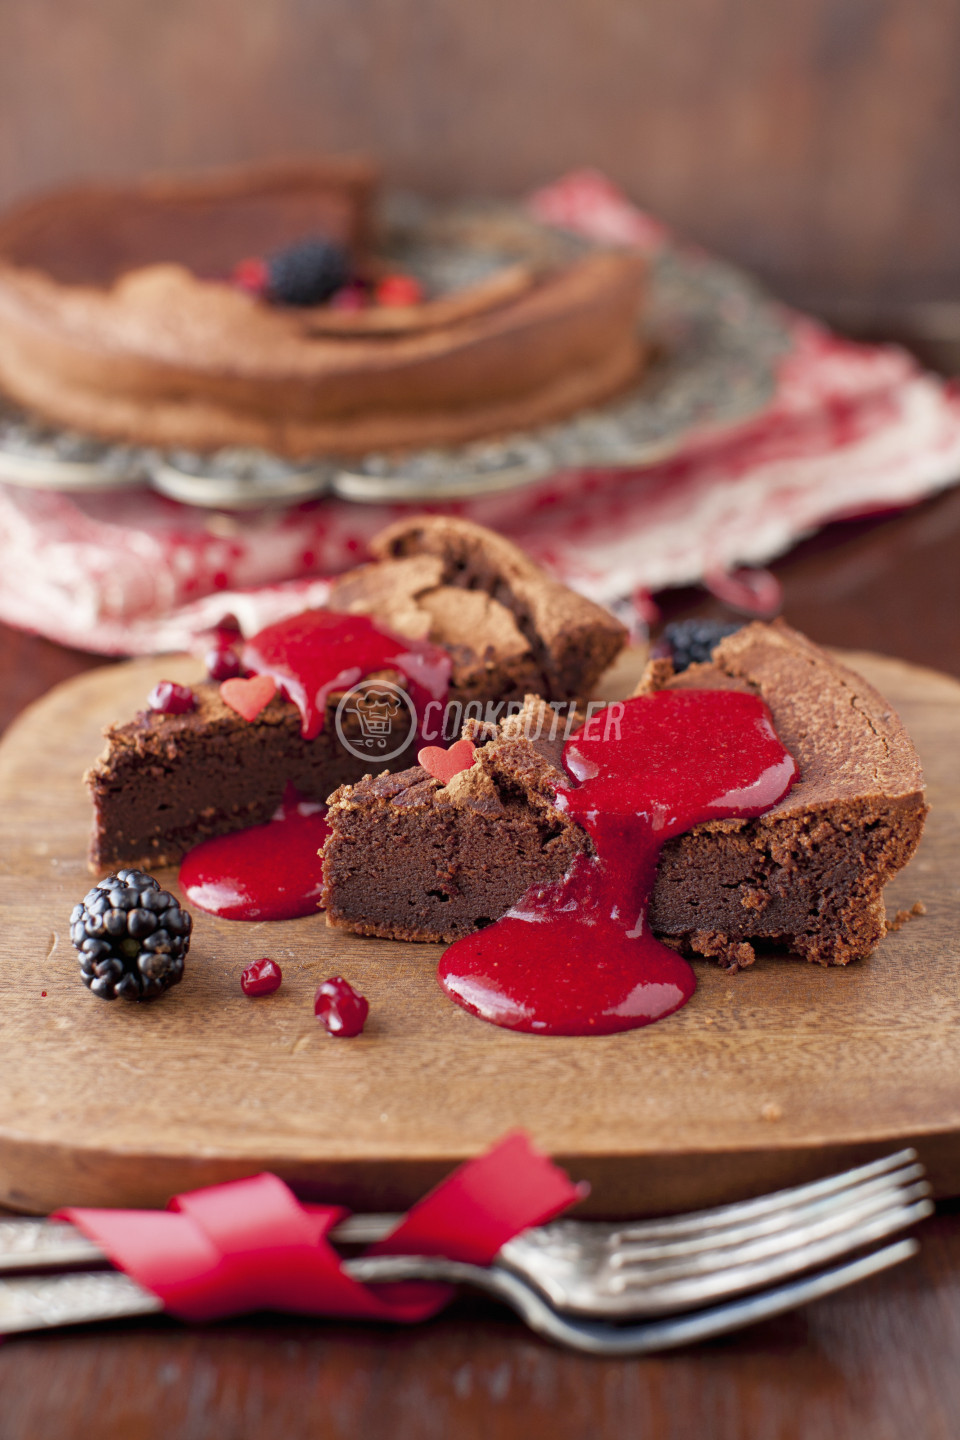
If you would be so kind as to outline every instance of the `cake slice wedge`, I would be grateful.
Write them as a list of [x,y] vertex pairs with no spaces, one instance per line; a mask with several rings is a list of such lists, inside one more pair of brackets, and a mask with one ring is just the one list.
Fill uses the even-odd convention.
[[[761,695],[771,711],[777,733],[800,767],[801,778],[784,800],[758,819],[711,822],[669,841],[662,852],[649,912],[654,933],[683,952],[715,958],[728,969],[751,964],[760,948],[785,951],[825,965],[842,965],[871,953],[885,932],[882,886],[910,859],[919,841],[926,812],[921,769],[912,742],[889,704],[864,680],[797,632],[780,623],[753,623],[720,641],[708,661],[675,674],[669,659],[651,663],[640,692],[662,688],[739,689]],[[475,765],[443,786],[418,767],[341,789],[333,796],[328,816],[332,832],[324,850],[324,897],[328,924],[360,933],[406,939],[450,941],[505,913],[535,880],[555,878],[570,856],[588,846],[587,838],[551,801],[552,784],[573,782],[562,772],[558,739],[532,738],[542,708],[529,700],[522,713],[495,728],[467,727],[478,748]],[[535,834],[541,836],[542,877],[530,861]]]
[[397,774],[368,775],[355,785],[343,787],[331,795],[327,818],[332,830],[323,852],[325,906],[329,925],[358,933],[405,940],[454,940],[499,918],[531,885],[559,879],[585,844],[585,832],[554,805],[554,787],[567,781],[560,763],[567,721],[540,697],[528,696],[521,709],[494,726],[468,721],[463,735],[477,746],[474,764],[443,784],[418,765]]
[[884,884],[910,860],[919,842],[927,810],[920,763],[911,739],[889,703],[861,677],[782,622],[767,625],[753,623],[720,641],[709,660],[672,675],[662,661],[653,661],[640,688],[735,688],[758,694],[769,704],[778,736],[800,766],[801,778],[784,800],[757,820],[719,822],[701,827],[665,845],[649,913],[654,931],[688,953],[714,957],[731,969],[752,963],[758,947],[780,947],[822,964],[843,964],[871,953],[885,933]]
[[[552,579],[516,547],[481,526],[460,520],[416,517],[376,536],[370,547],[375,560],[333,581],[328,606],[337,613],[366,616],[395,636],[428,642],[449,654],[451,667],[447,712],[441,704],[422,733],[426,740],[455,737],[469,704],[473,715],[498,717],[530,691],[565,703],[589,691],[626,642],[625,628],[606,611]],[[253,722],[245,720],[226,704],[215,681],[194,686],[195,708],[186,714],[160,714],[145,710],[106,729],[106,749],[85,776],[95,811],[90,857],[94,869],[121,864],[174,864],[199,841],[270,820],[291,783],[303,798],[322,802],[338,787],[384,765],[375,754],[367,756],[342,744],[335,722],[342,688],[328,695],[321,733],[305,740],[297,707],[279,693]],[[414,738],[388,763],[395,770],[409,765],[419,746]],[[403,687],[403,676],[389,668],[368,678]],[[347,717],[346,739],[357,722]]]

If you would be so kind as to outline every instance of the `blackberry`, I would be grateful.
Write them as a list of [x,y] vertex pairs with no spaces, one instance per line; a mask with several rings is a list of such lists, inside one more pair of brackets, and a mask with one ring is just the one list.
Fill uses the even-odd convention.
[[79,953],[83,983],[98,997],[111,1000],[119,996],[129,1000],[152,999],[181,980],[192,927],[192,917],[152,876],[135,869],[122,869],[100,881],[70,913],[70,939]]
[[270,299],[291,306],[308,306],[321,304],[346,285],[351,278],[349,257],[345,249],[333,241],[317,237],[306,239],[293,246],[275,252],[267,260],[267,286]]
[[675,672],[679,673],[692,664],[709,662],[714,647],[724,638],[740,629],[745,622],[725,622],[695,618],[668,624],[662,634],[658,650],[671,656]]

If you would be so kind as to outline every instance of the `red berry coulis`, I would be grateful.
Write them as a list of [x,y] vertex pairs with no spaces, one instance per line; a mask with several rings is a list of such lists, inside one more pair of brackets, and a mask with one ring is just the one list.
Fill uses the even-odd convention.
[[169,681],[160,681],[149,694],[147,704],[152,711],[164,714],[182,714],[191,712],[196,706],[196,698],[191,688]]
[[768,709],[757,696],[729,691],[664,691],[627,701],[600,714],[566,743],[563,764],[580,785],[558,789],[557,803],[583,825],[593,842],[595,856],[579,856],[561,881],[531,888],[501,920],[452,944],[440,961],[439,981],[446,993],[470,1012],[493,1023],[516,1030],[555,1035],[608,1034],[645,1025],[678,1010],[697,988],[691,965],[651,935],[646,914],[663,843],[705,821],[759,816],[781,800],[799,776],[797,765],[776,736]]
[[369,1004],[365,997],[357,993],[343,977],[337,976],[324,981],[318,988],[315,998],[315,1014],[331,1036],[346,1038],[354,1037],[362,1032],[369,1012]]
[[205,841],[189,852],[180,866],[179,885],[192,904],[206,912],[231,920],[261,921],[290,919],[316,913],[322,892],[322,872],[318,854],[329,833],[323,806],[286,798],[270,822]]
[[270,675],[301,714],[301,736],[310,741],[322,731],[327,695],[336,690],[348,690],[364,677],[386,668],[400,671],[420,720],[429,701],[445,702],[451,663],[448,653],[427,642],[405,639],[378,627],[367,616],[342,614],[321,609],[301,613],[266,628],[247,641],[241,654],[245,673]]
[[272,959],[264,957],[248,965],[243,971],[240,978],[241,988],[246,996],[257,997],[273,993],[282,985],[282,973],[278,964]]

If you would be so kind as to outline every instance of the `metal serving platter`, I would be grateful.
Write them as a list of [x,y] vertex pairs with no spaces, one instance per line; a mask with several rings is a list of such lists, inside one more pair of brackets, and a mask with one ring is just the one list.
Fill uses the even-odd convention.
[[[668,245],[652,260],[650,293],[642,324],[654,360],[634,389],[612,401],[549,425],[505,437],[456,446],[346,458],[328,455],[294,463],[263,451],[236,448],[205,455],[114,444],[51,425],[0,399],[0,480],[16,485],[77,492],[147,484],[182,503],[218,510],[238,510],[295,504],[330,493],[355,503],[412,503],[461,499],[513,489],[562,470],[640,468],[676,453],[693,434],[735,427],[764,409],[774,395],[777,361],[791,343],[780,309],[751,279],[732,266],[691,249]],[[516,258],[526,244],[546,243],[574,251],[585,243],[534,224],[519,208],[451,206],[426,209],[396,198],[388,222],[388,249],[405,269],[423,276],[433,293],[449,292]],[[500,218],[505,237],[499,249],[489,245],[491,214]]]

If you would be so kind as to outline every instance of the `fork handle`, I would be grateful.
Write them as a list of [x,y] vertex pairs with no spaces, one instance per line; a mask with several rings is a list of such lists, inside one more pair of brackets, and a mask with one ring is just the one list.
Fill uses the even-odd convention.
[[674,1318],[623,1326],[577,1320],[557,1312],[535,1291],[511,1272],[496,1265],[488,1269],[434,1257],[376,1256],[345,1262],[353,1278],[370,1284],[409,1280],[429,1280],[468,1285],[482,1290],[507,1304],[537,1333],[568,1348],[603,1356],[641,1355],[671,1349],[730,1332],[795,1309],[883,1271],[917,1254],[919,1242],[909,1237],[852,1262],[766,1292]]
[[[441,1280],[480,1288],[511,1307],[535,1332],[566,1347],[593,1354],[615,1356],[653,1353],[729,1332],[788,1311],[878,1273],[914,1255],[920,1246],[909,1238],[837,1268],[769,1291],[677,1318],[624,1327],[572,1319],[553,1310],[541,1296],[511,1272],[496,1266],[489,1269],[438,1258],[395,1256],[369,1257],[345,1262],[344,1267],[356,1279],[369,1283],[419,1279]],[[0,1335],[157,1313],[163,1307],[158,1298],[124,1274],[113,1271],[51,1276],[29,1276],[0,1282]]]
[[[108,1258],[96,1244],[68,1222],[18,1217],[0,1220],[0,1276],[29,1272],[37,1273],[77,1266],[89,1267],[108,1263]],[[381,1240],[395,1228],[402,1217],[397,1214],[350,1214],[331,1231],[330,1238],[336,1244],[346,1246],[364,1246]]]

